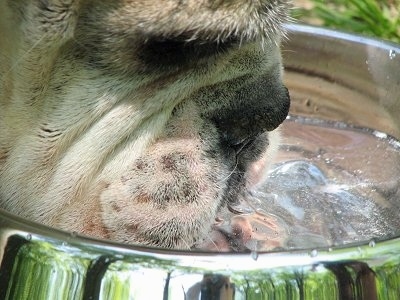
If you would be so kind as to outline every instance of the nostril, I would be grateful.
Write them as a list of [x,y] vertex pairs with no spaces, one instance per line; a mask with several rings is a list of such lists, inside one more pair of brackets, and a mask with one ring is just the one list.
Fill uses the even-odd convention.
[[236,154],[238,154],[249,147],[259,135],[268,130],[262,126],[262,120],[258,120],[257,116],[250,116],[250,113],[246,113],[243,109],[241,112],[236,112],[230,111],[229,116],[223,116],[219,115],[213,119],[220,134],[222,141],[230,148],[234,150]]
[[233,141],[230,143],[230,147],[235,151],[236,155],[237,155],[247,148],[254,142],[255,138],[253,137],[247,137],[242,139],[241,139],[234,142]]
[[243,118],[239,120],[233,117],[228,119],[214,118],[213,120],[217,126],[219,132],[222,140],[227,146],[234,150],[236,154],[244,150],[254,139],[258,131],[253,131],[250,122],[247,118]]

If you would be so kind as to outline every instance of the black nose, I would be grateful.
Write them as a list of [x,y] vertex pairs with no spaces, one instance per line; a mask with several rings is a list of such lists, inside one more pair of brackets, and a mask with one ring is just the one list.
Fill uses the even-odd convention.
[[290,105],[290,98],[287,88],[278,80],[272,80],[263,76],[241,87],[225,107],[214,114],[213,119],[219,131],[221,138],[236,151],[247,145],[258,136],[266,131],[271,131],[278,127],[287,117]]

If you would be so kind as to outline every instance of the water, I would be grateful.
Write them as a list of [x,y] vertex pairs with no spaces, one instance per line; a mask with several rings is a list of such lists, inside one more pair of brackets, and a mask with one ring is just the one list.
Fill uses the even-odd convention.
[[396,56],[396,51],[394,50],[390,50],[389,53],[389,57],[390,59],[394,59]]
[[328,247],[363,241],[367,242],[392,237],[400,232],[400,147],[400,142],[386,134],[366,128],[358,128],[342,123],[295,117],[291,117],[282,125],[284,140],[275,163],[270,170],[267,181],[256,189],[247,194],[244,200],[232,209],[240,214],[224,217],[227,222],[221,222],[221,228],[226,231],[230,228],[241,226],[241,234],[237,235],[244,248],[253,251],[264,251],[286,249],[312,249],[320,247]]

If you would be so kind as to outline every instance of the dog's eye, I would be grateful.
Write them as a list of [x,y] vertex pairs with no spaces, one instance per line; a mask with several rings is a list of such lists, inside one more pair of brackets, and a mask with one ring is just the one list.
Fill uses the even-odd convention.
[[143,43],[143,46],[139,54],[139,58],[146,70],[154,70],[158,71],[163,70],[170,70],[180,68],[190,64],[198,63],[200,60],[214,56],[224,52],[229,48],[237,44],[237,40],[234,38],[224,41],[220,41],[188,40],[183,37],[179,37],[171,39],[163,38],[152,38]]

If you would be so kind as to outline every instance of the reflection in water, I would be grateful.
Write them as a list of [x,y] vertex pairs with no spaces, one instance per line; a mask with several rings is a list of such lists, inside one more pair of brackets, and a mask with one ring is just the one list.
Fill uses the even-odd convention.
[[283,125],[283,135],[285,139],[276,162],[269,172],[267,181],[246,195],[245,199],[230,209],[236,213],[220,215],[225,221],[217,225],[218,230],[229,236],[232,249],[238,251],[265,251],[281,249],[307,249],[319,247],[327,247],[361,241],[391,237],[399,234],[400,222],[398,216],[400,212],[399,202],[400,192],[400,143],[394,139],[383,133],[364,128],[356,128],[340,123],[292,117]]

